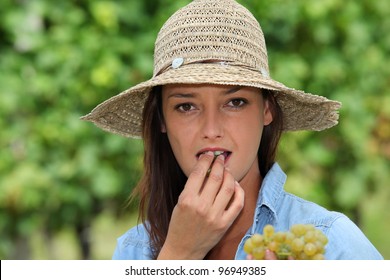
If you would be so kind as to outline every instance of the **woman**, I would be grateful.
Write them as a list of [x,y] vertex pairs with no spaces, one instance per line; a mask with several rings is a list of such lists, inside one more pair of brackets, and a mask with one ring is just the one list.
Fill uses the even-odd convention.
[[[339,102],[289,88],[269,76],[267,53],[263,34],[259,24],[250,12],[233,0],[195,0],[170,17],[159,32],[155,45],[154,75],[151,79],[133,87],[102,103],[83,119],[91,121],[104,130],[128,137],[143,137],[145,152],[144,173],[136,191],[140,198],[140,216],[143,222],[120,237],[113,259],[247,259],[243,249],[244,241],[256,232],[261,233],[264,226],[271,223],[277,231],[287,231],[292,224],[312,224],[325,233],[329,240],[325,255],[327,259],[379,259],[383,258],[352,221],[340,213],[330,212],[320,206],[287,193],[283,189],[286,176],[275,161],[276,150],[282,132],[296,130],[322,130],[337,125]],[[274,255],[268,251],[266,258],[273,259]]]

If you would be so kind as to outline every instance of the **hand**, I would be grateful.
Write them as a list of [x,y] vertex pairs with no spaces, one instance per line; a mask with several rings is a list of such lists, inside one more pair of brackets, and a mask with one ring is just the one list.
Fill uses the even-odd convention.
[[[214,156],[212,152],[201,155],[197,163],[192,171],[173,211],[166,240],[157,259],[203,259],[208,252],[217,244],[237,217],[244,205],[244,192],[232,175],[224,166],[224,156],[220,155],[216,158],[213,165]],[[207,177],[210,166],[212,170]]]

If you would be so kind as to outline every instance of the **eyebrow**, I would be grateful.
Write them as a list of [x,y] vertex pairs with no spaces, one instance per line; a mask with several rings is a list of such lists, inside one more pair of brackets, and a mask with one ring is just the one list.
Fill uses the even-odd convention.
[[[191,98],[195,97],[195,93],[190,93],[192,92],[186,93],[176,92],[178,93],[173,93],[168,96],[168,98]],[[244,87],[242,86],[236,86],[232,88],[231,88],[226,91],[222,92],[223,94],[227,95],[235,93]]]
[[225,92],[227,94],[231,94],[235,93],[244,87],[242,86],[236,86],[232,88]]
[[193,93],[173,93],[169,95],[168,98],[191,98],[195,96],[195,94]]

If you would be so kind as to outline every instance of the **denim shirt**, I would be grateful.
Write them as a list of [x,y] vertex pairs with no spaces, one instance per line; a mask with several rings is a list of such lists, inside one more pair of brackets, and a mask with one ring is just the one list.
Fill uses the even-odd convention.
[[[343,214],[337,212],[329,211],[322,207],[312,202],[307,201],[294,195],[284,191],[284,185],[287,177],[276,162],[264,178],[259,194],[256,207],[252,226],[248,230],[246,234],[242,239],[236,251],[235,259],[246,259],[246,254],[243,250],[243,246],[247,238],[256,233],[262,233],[262,230],[266,224],[274,225],[275,231],[287,231],[294,224],[313,224],[317,228],[323,231],[328,238],[329,241],[325,248],[326,249],[325,258],[329,260],[343,259],[350,260],[377,259],[384,259],[381,255],[356,225],[347,217]],[[112,258],[115,259],[150,259],[151,253],[148,234],[142,224],[129,229],[125,234],[118,238],[116,248]]]

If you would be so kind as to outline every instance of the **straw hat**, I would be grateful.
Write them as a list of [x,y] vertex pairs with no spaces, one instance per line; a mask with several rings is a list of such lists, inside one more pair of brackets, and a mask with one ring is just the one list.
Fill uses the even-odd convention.
[[267,52],[263,33],[259,24],[252,14],[245,8],[233,0],[194,0],[171,16],[162,27],[155,42],[154,63],[154,73],[152,78],[126,90],[100,104],[87,115],[81,118],[92,122],[102,129],[110,132],[128,137],[141,137],[142,112],[145,99],[153,87],[160,85],[180,83],[191,84],[217,84],[250,86],[272,90],[283,113],[283,131],[306,130],[324,130],[337,124],[340,103],[320,96],[310,94],[288,87],[283,84],[272,79],[269,73]]

